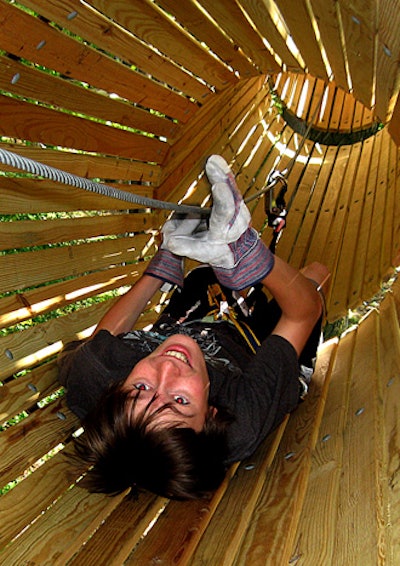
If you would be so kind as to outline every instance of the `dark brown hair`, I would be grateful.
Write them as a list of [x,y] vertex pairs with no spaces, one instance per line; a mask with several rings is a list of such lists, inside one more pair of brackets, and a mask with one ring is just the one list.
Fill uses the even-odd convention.
[[226,428],[233,419],[221,408],[216,413],[210,408],[202,431],[196,432],[187,426],[183,427],[179,424],[179,418],[174,424],[161,428],[151,426],[156,415],[170,405],[165,405],[152,413],[147,410],[152,402],[136,416],[134,408],[138,394],[133,399],[131,392],[123,390],[123,382],[112,387],[102,399],[96,408],[83,423],[85,432],[76,442],[76,451],[79,459],[92,467],[82,483],[90,491],[117,494],[131,486],[134,497],[141,487],[163,496],[176,499],[193,499],[206,496],[220,485],[225,475],[225,462],[227,449]]

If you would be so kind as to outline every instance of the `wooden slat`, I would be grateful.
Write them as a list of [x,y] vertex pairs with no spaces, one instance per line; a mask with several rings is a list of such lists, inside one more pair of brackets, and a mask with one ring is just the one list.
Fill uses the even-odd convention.
[[282,81],[279,90],[280,96],[284,95],[284,101],[288,108],[295,113],[298,106],[299,100],[305,81],[308,80],[308,76],[304,74],[289,74],[287,79],[291,82],[285,87],[286,81]]
[[192,565],[199,564],[231,564],[247,529],[256,506],[258,498],[264,486],[266,470],[271,466],[289,418],[288,416],[277,430],[272,433],[251,458],[241,463],[236,472],[223,499],[219,504],[217,513],[213,516],[207,529],[191,557],[188,563]]
[[[394,233],[394,227],[398,225],[400,220],[396,206],[396,186],[397,164],[397,149],[388,132],[385,130],[385,135],[388,145],[387,170],[387,181],[383,176],[382,180],[385,188],[381,187],[381,192],[386,192],[386,200],[382,231],[382,237],[381,260],[379,271],[383,278],[391,268],[396,266],[395,257],[398,252],[398,248],[394,243],[393,239]],[[381,166],[384,172],[384,162]]]
[[315,261],[325,262],[323,254],[324,245],[330,233],[330,222],[337,205],[341,184],[343,178],[346,171],[350,148],[346,146],[339,148],[328,184],[327,184],[323,200],[322,200],[318,218],[313,232],[306,258],[306,264]]
[[303,175],[298,184],[294,185],[289,181],[289,200],[290,206],[288,210],[287,226],[279,243],[279,254],[295,267],[299,268],[304,266],[311,236],[318,217],[320,205],[332,167],[336,150],[332,148],[328,149],[325,154],[320,155],[315,146],[310,156],[318,161],[314,164],[307,164]]
[[77,418],[67,408],[62,399],[52,403],[43,409],[39,409],[27,417],[17,425],[11,427],[2,432],[0,436],[0,448],[2,456],[2,468],[0,472],[0,480],[1,486],[23,474],[26,469],[59,444],[65,441],[77,427],[78,423]]
[[[383,461],[384,469],[383,485],[388,485],[388,509],[391,517],[386,526],[387,540],[387,546],[388,564],[392,558],[392,565],[400,558],[400,541],[399,537],[400,527],[400,502],[398,457],[399,453],[399,434],[398,401],[400,397],[400,334],[399,321],[396,311],[395,302],[392,295],[388,294],[380,307],[379,328],[379,373],[381,377],[381,388],[383,400],[384,427],[382,440],[385,456]],[[394,293],[399,293],[399,286],[397,281],[394,288]]]
[[[39,180],[22,177],[12,178],[2,177],[0,188],[0,214],[16,214],[50,212],[67,212],[81,210],[97,211],[102,210],[123,210],[139,208],[143,208],[143,206],[118,199],[104,196],[93,192],[48,180]],[[153,197],[153,189],[141,187],[136,185],[115,185],[106,183],[127,192],[147,197]]]
[[[4,149],[34,160],[69,172],[77,175],[92,179],[113,180],[129,181],[133,183],[139,181],[151,185],[157,185],[160,174],[160,166],[156,164],[150,164],[117,157],[96,156],[91,154],[75,153],[59,150],[50,149],[43,147],[35,147],[31,145],[26,146],[21,143],[0,143],[0,147]],[[143,194],[152,195],[152,189],[148,186],[135,185],[136,190]],[[1,171],[11,171],[16,172],[14,168],[1,164]],[[131,190],[125,184],[124,190]]]
[[316,80],[313,76],[307,75],[300,91],[297,105],[294,111],[297,117],[306,120],[308,112],[309,104],[311,104],[312,98],[313,88]]
[[385,216],[386,208],[386,201],[388,197],[388,170],[390,141],[390,137],[383,129],[381,137],[382,142],[380,147],[379,160],[377,164],[377,170],[375,192],[371,220],[372,228],[368,245],[367,254],[365,258],[365,268],[362,292],[362,298],[367,301],[379,290],[382,279],[381,264],[387,265],[387,257],[391,262],[392,256],[391,250],[387,250],[382,249],[383,243],[384,223],[388,220]]
[[318,79],[314,82],[314,87],[312,92],[311,97],[310,103],[306,105],[307,112],[306,116],[306,120],[307,124],[312,124],[314,128],[319,119],[321,112],[324,96],[326,85],[325,81]]
[[140,494],[139,501],[125,498],[105,520],[100,527],[68,564],[72,566],[79,566],[83,564],[87,566],[95,566],[106,563],[110,566],[122,564],[139,542],[150,523],[159,513],[166,501],[147,492]]
[[[70,462],[67,455],[71,452],[71,446],[69,445],[28,475],[15,487],[2,496],[2,504],[0,508],[0,544],[2,549],[28,525],[42,514],[50,506],[70,487],[73,475]],[[75,475],[79,475],[79,469],[76,465]]]
[[367,566],[376,565],[385,554],[385,528],[389,519],[385,505],[388,490],[383,484],[382,472],[383,456],[383,448],[381,435],[383,418],[377,359],[376,324],[377,320],[376,313],[372,312],[370,316],[360,324],[357,332],[353,360],[345,427],[343,431],[343,464],[336,508],[342,512],[337,513],[335,548],[332,557],[332,563],[343,564],[355,562],[353,557],[363,557],[363,563]]
[[79,488],[67,490],[62,498],[49,508],[37,521],[32,527],[24,531],[18,538],[17,543],[10,546],[2,552],[2,560],[11,565],[16,565],[28,560],[32,565],[47,564],[62,566],[71,558],[123,499],[124,494],[111,498],[98,494],[90,494]]
[[[336,272],[336,267],[340,259],[341,252],[346,253],[344,250],[344,234],[347,224],[353,222],[351,208],[351,204],[353,200],[353,192],[355,189],[355,182],[359,164],[362,147],[360,143],[351,146],[350,151],[343,176],[337,184],[338,197],[335,206],[335,214],[331,214],[331,219],[324,219],[327,225],[326,238],[322,246],[321,260],[330,267],[333,277]],[[334,287],[341,285],[347,288],[348,282],[348,277],[351,276],[351,271],[347,268],[347,276],[345,280],[343,277],[345,275],[342,271],[342,279],[340,281],[333,283]],[[333,190],[333,185],[328,190]],[[327,204],[324,200],[323,207]],[[342,158],[339,153],[338,158]]]
[[331,114],[334,106],[336,90],[337,86],[333,83],[330,83],[327,87],[324,98],[322,107],[318,115],[315,127],[326,130],[329,129]]
[[[234,116],[235,121],[227,127],[220,137],[216,138],[213,145],[209,149],[209,154],[218,153],[222,155],[231,166],[235,174],[239,188],[245,194],[254,181],[255,170],[259,159],[263,159],[270,142],[265,136],[266,132],[262,120],[271,114],[270,100],[262,90],[252,99],[244,115]],[[198,181],[195,193],[189,197],[199,202],[210,196],[210,183],[204,174]],[[263,143],[258,152],[258,159],[253,159],[249,165],[245,163],[260,138]],[[199,175],[201,171],[202,162],[198,165]],[[261,135],[262,139],[257,136]]]
[[[35,251],[12,254],[0,256],[2,279],[0,286],[0,291],[9,291],[13,289],[21,289],[37,285],[44,282],[64,278],[71,274],[76,275],[89,271],[93,271],[108,267],[110,264],[119,265],[126,262],[133,262],[140,258],[142,246],[149,240],[149,236],[139,235],[132,238],[119,238],[115,240],[104,240],[100,242],[82,244],[77,246],[68,246]],[[46,272],[43,271],[43,265],[47,265]]]
[[156,138],[138,134],[98,123],[3,96],[0,100],[3,115],[0,127],[0,134],[10,137],[24,139],[45,144],[106,154],[114,155],[146,161],[162,162],[166,154],[168,145]]
[[[5,379],[22,370],[34,367],[59,353],[65,343],[78,338],[78,332],[89,329],[96,324],[111,305],[113,301],[106,301],[78,311],[65,317],[50,320],[19,332],[0,337],[1,348],[4,353],[4,359],[0,369],[0,379]],[[4,392],[4,411],[6,414],[12,404],[7,398],[8,388]],[[30,400],[23,396],[21,402]]]
[[389,131],[394,141],[399,148],[400,144],[400,96],[398,96],[395,102],[393,112],[389,126]]
[[238,49],[234,42],[230,39],[216,26],[206,17],[197,4],[190,0],[184,3],[173,0],[162,0],[160,4],[162,8],[174,16],[179,23],[185,27],[191,34],[204,43],[226,63],[239,72],[241,78],[247,78],[259,74],[256,68]]
[[375,112],[378,118],[385,124],[391,117],[399,92],[398,67],[396,63],[397,56],[400,52],[400,40],[398,32],[400,25],[400,12],[397,5],[387,0],[382,0],[379,2],[378,17],[378,36],[377,55],[376,78],[376,99]]
[[364,108],[363,121],[363,126],[364,128],[368,128],[374,124],[375,122],[374,110],[367,106]]
[[70,219],[14,221],[0,224],[0,249],[21,248],[66,241],[70,239],[72,234],[75,239],[91,238],[103,235],[115,235],[143,231],[152,227],[153,217],[149,214],[134,214],[98,216]]
[[[1,351],[5,353],[0,370],[0,379],[8,378],[13,374],[25,368],[34,367],[59,353],[63,345],[80,337],[82,331],[87,332],[98,323],[101,318],[118,298],[114,298],[79,310],[68,315],[52,319],[19,332],[0,337]],[[141,329],[154,322],[159,316],[153,309],[145,312],[139,317],[135,327]],[[4,390],[6,410],[10,405],[6,397],[8,390]]]
[[375,20],[376,9],[374,0],[354,0],[350,6],[345,0],[339,0],[339,4],[347,55],[353,90],[355,97],[369,107],[371,106],[372,99],[374,88],[374,70],[375,66],[374,53],[374,46],[377,23]]
[[[270,107],[263,118],[268,121],[261,123],[262,131],[261,138],[261,144],[256,161],[261,163],[259,169],[254,176],[252,169],[248,170],[247,167],[238,172],[238,184],[246,198],[263,189],[267,181],[268,176],[273,168],[275,161],[279,159],[279,151],[277,148],[277,143],[285,128],[285,124],[278,113],[276,108]],[[227,147],[228,152],[232,149],[230,158],[241,163],[241,158],[240,154],[236,157],[237,150],[244,141],[239,138],[234,140],[234,144],[230,143]],[[251,151],[251,145],[248,143],[247,151]],[[254,203],[248,206],[251,211]],[[245,124],[242,129],[246,131]]]
[[398,220],[400,217],[400,152],[398,146],[395,150],[394,162],[395,172],[395,184],[394,189],[395,193],[394,212],[394,217],[396,220],[393,225],[393,255],[394,253],[393,262],[396,265],[400,265],[400,223]]
[[356,100],[355,102],[354,115],[353,114],[352,130],[357,130],[361,128],[362,126],[362,122],[364,106],[363,107],[362,103]]
[[175,62],[191,72],[219,90],[230,84],[234,84],[238,80],[234,73],[216,59],[203,47],[171,19],[166,16],[164,12],[153,3],[148,1],[130,0],[128,10],[125,2],[121,0],[115,0],[111,3],[106,0],[91,0],[91,4],[113,20],[148,44],[152,45]]
[[171,139],[177,134],[178,126],[173,121],[133,106],[124,101],[116,100],[88,89],[83,88],[65,80],[4,57],[0,57],[0,88],[4,91],[35,100],[60,108],[69,110],[104,120],[124,125],[135,129]]
[[[183,70],[167,58],[139,40],[133,35],[93,8],[92,3],[83,3],[78,0],[25,0],[24,4],[43,16],[59,25],[116,57],[149,74],[162,83],[170,85],[189,96],[201,101],[212,94],[209,88]],[[197,109],[196,104],[189,104],[187,100],[187,109],[179,113],[179,120],[184,124]],[[125,98],[137,97],[138,93],[132,92],[130,96]],[[71,18],[70,14],[77,14]]]
[[53,393],[60,387],[57,378],[58,372],[55,361],[50,361],[15,379],[10,380],[2,384],[0,399],[0,415],[3,422],[14,417],[22,412],[32,408],[34,404]]
[[[144,107],[154,109],[174,118],[185,121],[186,112],[190,112],[194,105],[189,99],[170,90],[93,49],[61,33],[54,28],[1,0],[0,23],[2,30],[0,37],[0,48],[7,52],[56,71],[63,75],[105,90],[110,93],[116,93],[123,97]],[[43,41],[47,42],[44,49],[36,49]]]
[[337,17],[336,3],[327,2],[324,0],[313,0],[312,5],[312,10],[317,21],[322,43],[327,53],[329,64],[332,70],[333,74],[331,78],[335,81],[336,85],[347,91],[348,87],[345,64],[345,60],[342,47],[340,33],[340,26]]
[[325,402],[326,392],[324,383],[333,349],[330,344],[321,353],[319,369],[314,374],[313,383],[306,401],[291,415],[276,456],[266,475],[263,489],[235,561],[236,564],[246,563],[255,564],[261,563],[270,565],[281,564],[288,564],[293,557],[293,542],[302,505],[308,482],[308,477],[311,461],[311,453],[315,446]]
[[[231,90],[228,90],[218,98],[216,105],[213,100],[202,108],[191,125],[191,129],[186,131],[184,135],[172,146],[169,152],[163,172],[163,179],[157,191],[157,198],[170,198],[177,199],[182,185],[186,185],[184,191],[188,188],[186,176],[189,172],[193,175],[197,168],[202,167],[205,159],[211,152],[213,144],[217,145],[214,140],[218,139],[220,144],[221,135],[225,134],[228,141],[229,134],[236,126],[248,107],[260,91],[261,79],[252,79]],[[211,109],[213,117],[210,121],[210,113]]]
[[240,0],[240,4],[256,26],[258,31],[264,39],[265,37],[275,53],[278,54],[281,60],[288,70],[297,72],[301,71],[301,66],[300,64],[289,49],[285,40],[278,30],[267,9],[266,5],[255,0]]
[[306,2],[297,2],[295,10],[292,0],[278,0],[277,5],[289,29],[291,35],[305,63],[309,73],[316,77],[327,79],[326,69],[321,55],[321,51],[314,32],[307,8]]
[[216,20],[218,24],[227,34],[259,68],[263,73],[267,74],[280,71],[279,66],[268,50],[258,34],[252,28],[237,4],[233,3],[229,0],[219,0],[218,3],[211,0],[201,0],[201,4],[210,15]]
[[[373,228],[374,204],[376,192],[377,174],[382,136],[381,132],[374,136],[371,142],[374,146],[371,152],[371,158],[366,181],[367,184],[365,194],[362,211],[362,217],[359,224],[359,230],[357,240],[356,256],[360,260],[354,262],[352,267],[353,271],[349,292],[350,307],[354,307],[360,304],[362,297],[362,292],[365,275],[366,259],[368,254],[369,244],[374,232]],[[365,297],[366,300],[372,297]]]
[[305,265],[308,261],[307,256],[311,242],[320,214],[322,202],[328,186],[336,156],[336,148],[330,147],[321,153],[320,148],[314,146],[310,160],[290,205],[288,223],[289,229],[285,232],[279,245],[287,250],[287,259],[290,263],[299,268]]
[[[354,305],[358,301],[359,297],[353,298],[352,282],[358,281],[357,285],[360,285],[363,271],[365,252],[360,241],[360,231],[362,227],[367,230],[367,226],[363,226],[361,219],[363,214],[364,204],[367,198],[367,188],[368,184],[367,180],[374,143],[374,139],[370,138],[363,143],[361,156],[356,178],[354,180],[354,185],[352,198],[349,204],[349,220],[346,224],[343,236],[343,243],[338,260],[335,273],[333,275],[336,284],[331,286],[330,293],[330,305],[334,312],[343,312],[344,308],[349,305]],[[351,271],[348,266],[352,266]]]
[[[139,564],[150,564],[155,561],[162,561],[166,564],[186,564],[199,541],[211,518],[217,510],[218,505],[226,490],[235,466],[227,474],[226,478],[215,493],[207,499],[181,502],[171,501],[167,508],[147,535],[140,542],[125,562],[127,566]],[[173,531],[174,536],[170,537]]]
[[328,128],[331,131],[338,131],[342,114],[345,97],[345,92],[337,87],[335,91],[334,101],[331,110]]
[[[274,140],[278,139],[285,127],[285,123],[280,118],[278,114],[272,107],[266,109],[266,113],[261,116],[261,122],[257,110],[253,113],[256,121],[257,127],[249,138],[245,137],[246,143],[244,150],[235,155],[237,149],[242,147],[240,138],[236,135],[227,148],[228,150],[232,149],[234,154],[229,157],[233,158],[239,169],[236,174],[238,186],[242,189],[245,198],[249,197],[263,188],[266,182],[269,172],[277,158],[278,149],[274,151]],[[253,201],[248,205],[251,211],[255,203]],[[241,129],[245,130],[245,126]],[[255,153],[252,152],[256,149]]]
[[312,457],[309,481],[297,531],[294,546],[299,557],[303,556],[312,564],[334,564],[333,557],[337,537],[338,507],[338,500],[343,466],[345,465],[343,453],[343,439],[347,416],[350,385],[350,369],[352,362],[355,339],[355,332],[350,332],[339,342],[331,377],[329,384],[329,388],[319,434]]
[[79,300],[123,286],[132,284],[139,276],[147,265],[144,261],[129,267],[124,266],[114,267],[58,283],[26,291],[13,295],[0,298],[0,327],[6,327],[38,315],[43,314],[55,309],[60,308]]
[[350,94],[345,93],[343,107],[338,129],[340,133],[346,133],[351,132],[353,123],[356,102],[355,98]]

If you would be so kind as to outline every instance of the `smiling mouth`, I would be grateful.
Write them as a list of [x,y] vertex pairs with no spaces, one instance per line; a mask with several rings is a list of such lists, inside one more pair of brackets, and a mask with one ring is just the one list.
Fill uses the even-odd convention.
[[165,352],[164,355],[165,356],[173,357],[185,363],[186,365],[190,365],[188,357],[182,352],[180,351],[173,350],[169,350]]

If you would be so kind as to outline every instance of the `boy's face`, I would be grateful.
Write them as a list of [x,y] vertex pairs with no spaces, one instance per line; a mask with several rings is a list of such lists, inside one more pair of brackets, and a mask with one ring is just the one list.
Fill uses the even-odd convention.
[[160,412],[154,419],[154,426],[163,426],[179,422],[179,426],[187,426],[197,431],[202,430],[209,407],[208,402],[208,392],[210,384],[204,356],[196,341],[186,335],[176,334],[168,338],[149,355],[137,363],[125,381],[124,389],[129,389],[139,393],[134,409],[135,413],[145,411],[148,404],[152,401],[147,410],[152,413],[166,404],[172,405],[174,409],[168,408]]

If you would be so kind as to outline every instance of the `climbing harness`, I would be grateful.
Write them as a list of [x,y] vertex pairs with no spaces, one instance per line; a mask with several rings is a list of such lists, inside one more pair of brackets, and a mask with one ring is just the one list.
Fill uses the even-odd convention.
[[252,330],[243,320],[239,321],[237,314],[235,311],[235,304],[243,311],[243,305],[244,299],[238,294],[232,293],[232,297],[235,299],[236,303],[233,305],[229,305],[227,298],[218,283],[208,285],[207,293],[210,309],[208,316],[212,316],[216,320],[227,320],[231,322],[242,336],[252,352],[255,354],[260,346],[260,342]]

